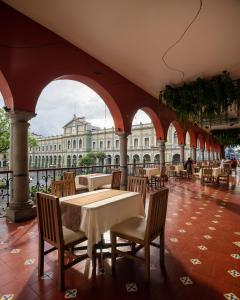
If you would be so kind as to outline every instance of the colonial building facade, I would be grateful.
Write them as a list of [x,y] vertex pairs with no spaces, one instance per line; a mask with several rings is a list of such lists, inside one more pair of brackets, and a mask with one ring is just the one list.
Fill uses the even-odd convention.
[[[114,128],[101,129],[86,121],[85,117],[77,117],[74,115],[73,119],[63,127],[64,131],[62,135],[44,137],[42,136],[36,136],[38,146],[29,149],[29,168],[36,168],[63,167],[74,167],[79,165],[79,160],[85,155],[90,152],[96,153],[102,152],[106,153],[105,164],[118,164],[120,159],[120,148],[119,137],[115,133]],[[152,162],[159,162],[159,147],[156,139],[155,130],[152,123],[143,124],[133,125],[131,135],[128,136],[128,163]],[[171,125],[168,131],[168,135],[166,143],[165,162],[180,161],[180,150],[178,144],[177,134],[175,128]],[[185,149],[185,158],[190,156],[189,136],[187,133]],[[197,152],[197,157],[200,155]],[[101,163],[97,161],[95,163]]]

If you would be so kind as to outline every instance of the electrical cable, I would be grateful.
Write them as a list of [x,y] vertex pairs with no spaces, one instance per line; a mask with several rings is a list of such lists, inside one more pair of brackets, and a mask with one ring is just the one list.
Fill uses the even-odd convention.
[[184,71],[171,67],[166,61],[165,57],[166,57],[170,50],[172,50],[183,38],[194,22],[195,22],[199,15],[202,9],[202,0],[200,0],[200,5],[198,10],[196,14],[192,20],[184,31],[178,39],[170,46],[167,49],[164,53],[162,57],[162,60],[166,67],[170,70],[178,72],[182,74],[182,79],[184,79],[185,73],[184,75]]

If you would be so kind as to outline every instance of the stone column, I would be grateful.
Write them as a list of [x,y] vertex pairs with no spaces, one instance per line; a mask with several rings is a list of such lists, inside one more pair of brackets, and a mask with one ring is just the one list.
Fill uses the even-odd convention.
[[207,149],[208,157],[208,161],[212,160],[211,159],[210,153],[210,149]]
[[29,198],[29,184],[28,161],[28,128],[29,126],[28,121],[36,115],[28,112],[20,111],[17,111],[10,113],[11,123],[11,137],[10,146],[11,160],[10,165],[12,169],[13,173],[13,191],[11,197],[10,204],[5,215],[14,222],[23,221],[32,218],[36,216],[36,208],[33,202]]
[[195,162],[196,160],[196,147],[194,146],[191,147],[192,152],[191,156],[192,154],[192,158]]
[[127,168],[127,137],[129,134],[130,133],[122,132],[117,132],[115,133],[119,136],[120,146],[120,161],[121,179],[121,190],[126,190],[127,184],[128,169]]
[[215,152],[213,150],[212,155],[213,160],[215,160]]
[[203,163],[204,159],[204,149],[200,149],[201,153],[201,160]]
[[160,140],[159,143],[160,160],[160,165],[161,167],[165,165],[165,142],[164,140]]
[[185,145],[184,144],[180,144],[182,145],[179,145],[180,149],[180,162],[184,163],[185,159],[184,152]]

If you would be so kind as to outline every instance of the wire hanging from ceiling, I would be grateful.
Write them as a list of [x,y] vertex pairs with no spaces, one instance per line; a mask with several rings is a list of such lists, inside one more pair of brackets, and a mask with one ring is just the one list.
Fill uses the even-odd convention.
[[166,59],[167,54],[181,41],[187,32],[193,24],[197,19],[202,9],[202,0],[200,0],[200,3],[199,8],[197,12],[192,20],[181,35],[172,45],[168,47],[166,51],[164,53],[162,57],[162,60],[166,67],[170,70],[175,71],[179,73],[181,73],[182,77],[182,81],[184,79],[185,75],[184,71],[178,69],[170,66],[167,62]]

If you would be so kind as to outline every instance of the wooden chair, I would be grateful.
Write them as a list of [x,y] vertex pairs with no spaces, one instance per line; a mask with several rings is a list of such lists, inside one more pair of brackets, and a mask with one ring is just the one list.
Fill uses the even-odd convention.
[[112,174],[112,180],[111,184],[107,185],[105,185],[101,186],[101,189],[114,189],[118,190],[120,189],[121,175],[121,171],[117,170],[119,171],[113,171]]
[[[112,257],[112,270],[115,270],[116,259],[116,255],[124,256],[131,259],[144,262],[145,268],[145,279],[148,283],[150,276],[150,245],[159,246],[151,242],[160,236],[160,266],[163,267],[164,265],[164,232],[166,216],[168,197],[168,188],[163,188],[155,192],[150,195],[148,215],[147,218],[140,217],[130,218],[123,222],[116,225],[111,228]],[[118,237],[131,241],[135,244],[139,244],[138,248],[133,249],[133,251],[124,252],[117,249],[116,238]],[[144,258],[135,256],[137,250],[142,249],[140,248],[144,247]]]
[[74,181],[70,180],[52,180],[51,185],[51,194],[57,197],[63,197],[72,195],[76,194],[75,185]]
[[78,180],[75,180],[76,177],[74,172],[64,172],[63,175],[63,180],[71,181],[72,182],[71,185],[72,191],[74,188],[75,192],[76,193],[87,192],[88,190],[88,189],[87,185],[83,185],[76,182]]
[[202,184],[206,182],[210,183],[214,181],[213,175],[213,171],[212,168],[208,167],[206,168],[205,166],[203,169],[202,167],[202,171],[201,182]]
[[[44,256],[49,253],[55,250],[58,250],[58,282],[59,288],[62,292],[65,288],[64,281],[64,271],[75,264],[88,257],[87,254],[82,255],[77,257],[72,253],[68,252],[73,260],[66,264],[64,262],[64,253],[69,249],[73,249],[74,246],[86,240],[86,237],[83,232],[79,231],[76,232],[69,229],[62,225],[61,214],[59,202],[59,198],[52,195],[47,194],[43,193],[37,193],[37,212],[39,235],[39,249],[38,272],[38,276],[42,277],[44,273]],[[53,247],[45,251],[44,243],[46,242],[53,246]]]
[[224,182],[228,185],[229,185],[229,170],[227,169],[223,169],[217,179],[217,183]]
[[132,176],[128,176],[127,191],[138,192],[140,193],[145,207],[146,195],[146,189],[147,179],[146,177]]
[[166,176],[166,166],[161,166],[160,169],[160,174],[153,175],[152,178],[156,186],[158,185],[159,188],[164,187],[165,182],[167,174]]

